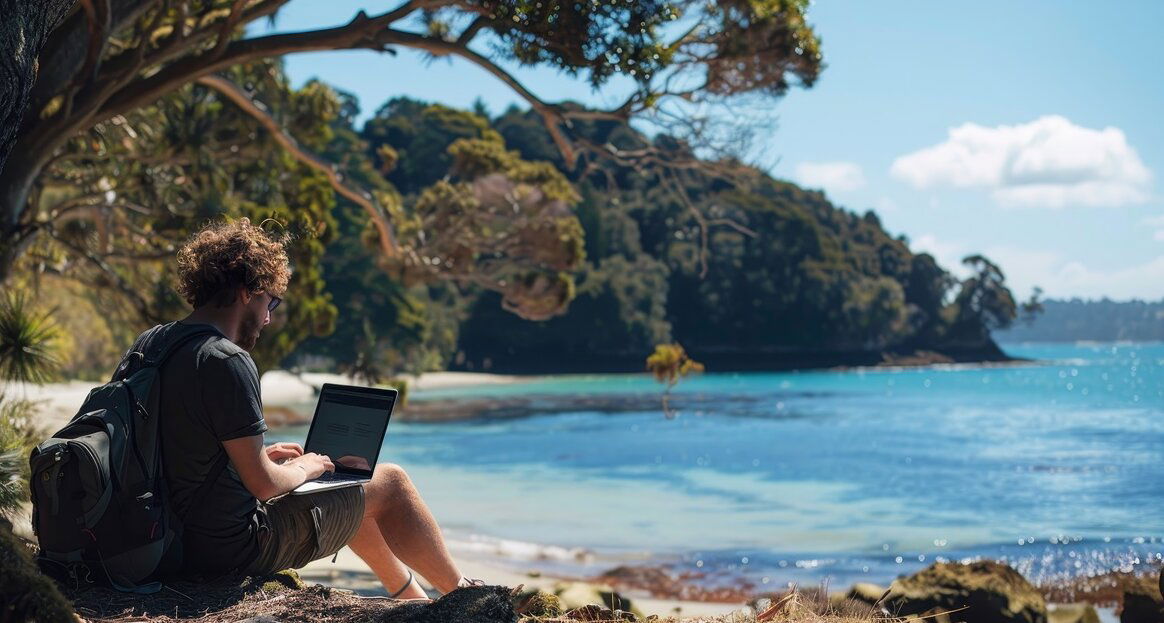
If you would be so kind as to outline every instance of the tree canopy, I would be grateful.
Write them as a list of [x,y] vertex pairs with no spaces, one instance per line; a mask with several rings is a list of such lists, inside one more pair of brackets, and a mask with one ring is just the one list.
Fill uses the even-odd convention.
[[[567,166],[611,155],[610,148],[580,140],[572,130],[577,121],[600,118],[624,121],[640,114],[660,114],[672,119],[689,118],[689,103],[714,101],[745,94],[780,96],[793,84],[812,85],[822,67],[818,39],[804,18],[808,0],[755,0],[547,3],[518,0],[407,0],[373,16],[360,11],[345,25],[291,33],[247,35],[247,24],[276,16],[287,0],[3,0],[5,19],[0,39],[0,169],[0,281],[8,279],[15,261],[53,220],[38,200],[37,184],[71,141],[88,139],[102,124],[118,124],[165,96],[196,82],[211,88],[259,121],[278,143],[304,164],[322,173],[334,190],[362,206],[372,218],[382,255],[407,263],[422,258],[397,244],[395,216],[367,189],[353,187],[345,176],[297,145],[301,140],[258,99],[251,84],[238,82],[237,67],[298,52],[343,49],[368,49],[389,53],[412,49],[429,55],[461,58],[498,77],[531,105]],[[624,103],[608,111],[585,111],[542,99],[505,69],[513,63],[552,66],[600,86],[616,75],[629,77],[634,86]],[[115,179],[107,192],[120,193]]]

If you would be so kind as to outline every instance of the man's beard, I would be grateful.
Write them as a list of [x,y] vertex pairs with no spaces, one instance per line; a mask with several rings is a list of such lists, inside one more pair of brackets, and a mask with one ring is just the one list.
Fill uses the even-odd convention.
[[262,328],[261,320],[247,317],[243,320],[238,332],[238,338],[237,345],[247,351],[251,351],[255,346]]

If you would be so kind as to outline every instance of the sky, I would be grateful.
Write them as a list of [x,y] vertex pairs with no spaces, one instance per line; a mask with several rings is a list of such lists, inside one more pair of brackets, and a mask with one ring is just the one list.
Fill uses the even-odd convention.
[[[822,190],[839,206],[859,212],[874,210],[890,234],[906,236],[914,252],[929,252],[956,275],[964,275],[960,258],[982,252],[1001,266],[1016,297],[1025,298],[1037,286],[1050,298],[1164,299],[1164,81],[1160,76],[1164,62],[1164,2],[1153,0],[1090,3],[1044,0],[951,2],[816,0],[808,17],[821,39],[826,66],[816,85],[771,102],[769,121],[756,129],[754,158],[777,177]],[[296,86],[316,76],[359,97],[365,118],[389,98],[404,95],[468,109],[479,97],[495,114],[523,101],[498,79],[463,61],[431,60],[403,49],[395,56],[367,51],[320,52],[287,56],[286,68]],[[362,7],[371,14],[396,4],[353,0],[300,0],[288,4],[273,26],[265,23],[253,33],[320,28],[345,23]],[[617,104],[627,90],[616,80],[596,93],[584,81],[546,69],[511,67],[511,71],[545,101],[574,100],[597,106]]]

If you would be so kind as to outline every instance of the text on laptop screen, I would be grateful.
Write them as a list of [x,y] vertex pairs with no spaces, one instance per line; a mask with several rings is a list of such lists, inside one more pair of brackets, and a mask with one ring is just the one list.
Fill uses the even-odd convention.
[[380,397],[339,390],[324,390],[306,450],[329,456],[338,469],[345,468],[370,471],[374,466],[394,400],[389,396]]

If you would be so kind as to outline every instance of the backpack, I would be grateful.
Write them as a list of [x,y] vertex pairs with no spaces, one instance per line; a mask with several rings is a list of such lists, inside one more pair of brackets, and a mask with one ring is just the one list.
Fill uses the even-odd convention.
[[[64,569],[72,579],[96,580],[126,592],[151,593],[162,589],[158,578],[181,567],[181,520],[169,510],[161,457],[158,422],[161,367],[173,352],[194,338],[215,333],[205,326],[173,324],[155,326],[140,337],[125,355],[109,383],[93,389],[69,424],[32,450],[30,457],[33,529],[41,547],[40,562],[49,572]],[[197,509],[228,461],[224,453],[193,497],[190,509]]]

